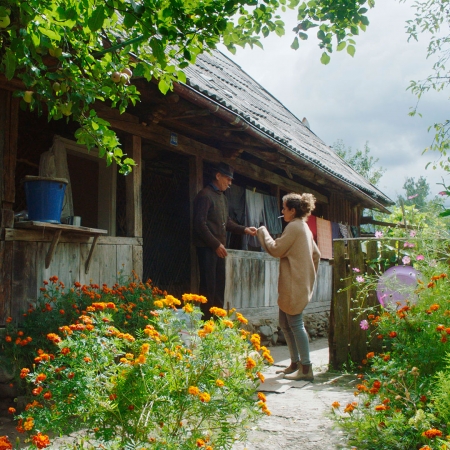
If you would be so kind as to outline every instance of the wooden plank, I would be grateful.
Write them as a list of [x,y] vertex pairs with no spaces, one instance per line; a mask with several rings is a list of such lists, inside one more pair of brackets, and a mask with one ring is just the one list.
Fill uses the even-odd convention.
[[139,279],[143,281],[148,281],[146,280],[142,280],[143,276],[143,248],[142,244],[140,245],[133,245],[132,247],[132,251],[133,269],[136,274],[139,278]]
[[127,235],[130,236],[142,237],[142,198],[141,191],[142,179],[141,138],[140,136],[132,135],[126,142],[126,152],[134,160],[136,164],[133,168],[132,172],[126,178],[126,209]]
[[17,222],[14,227],[19,229],[38,230],[46,231],[45,230],[55,231],[59,230],[75,234],[81,234],[88,235],[92,236],[97,235],[107,234],[107,230],[80,226],[76,226],[63,224],[57,224],[45,222],[33,221],[25,221],[21,222]]
[[235,171],[262,182],[277,185],[288,191],[313,193],[319,203],[328,203],[328,198],[319,192],[276,174],[269,170],[264,169],[256,165],[240,159],[226,160],[220,150],[181,135],[177,135],[177,145],[171,145],[170,142],[172,132],[169,130],[154,124],[147,126],[143,124],[135,124],[111,119],[109,122],[113,128],[142,137],[171,151],[177,152],[194,156],[198,156],[205,160],[217,163],[222,161],[229,162],[235,169]]
[[345,256],[346,251],[344,241],[334,240],[334,259],[333,296],[330,314],[330,334],[329,332],[330,363],[335,370],[339,368],[348,361],[349,347],[349,328],[348,324],[349,318],[349,298],[348,291],[343,291],[346,287],[346,279],[348,275],[347,262]]
[[[53,238],[53,231],[47,230],[44,228],[41,230],[33,230],[23,229],[5,228],[5,241],[20,241],[43,242],[51,242]],[[113,245],[143,245],[143,237],[123,237],[99,236],[98,244]],[[60,243],[92,243],[93,237],[87,234],[80,234],[75,231],[72,233],[69,231],[64,231],[60,238]]]
[[[350,356],[352,361],[359,364],[366,357],[367,351],[367,332],[361,329],[360,324],[361,320],[365,319],[367,315],[361,313],[360,308],[365,308],[368,304],[363,303],[365,299],[361,302],[352,302],[352,298],[356,300],[357,294],[357,287],[354,283],[350,291],[350,303],[349,326],[350,348]],[[361,245],[360,241],[349,240],[348,245],[348,252],[350,268],[358,268],[362,277],[365,271],[364,255],[361,249]],[[353,281],[353,276],[350,281]]]
[[6,318],[11,315],[12,287],[12,275],[13,253],[13,243],[11,242],[0,241],[0,326],[4,326]]
[[99,262],[99,285],[106,284],[110,287],[115,284],[118,279],[117,268],[117,253],[116,246],[98,245],[97,250]]
[[62,231],[63,230],[58,230],[54,233],[53,238],[48,251],[45,258],[45,268],[48,268],[50,265],[61,235]]
[[[367,299],[367,306],[374,308],[373,313],[377,316],[381,311],[381,310],[377,295],[375,290],[371,290]],[[378,252],[377,241],[371,241],[367,243],[367,261],[373,261],[378,257]],[[378,353],[382,351],[382,340],[378,339],[373,332],[369,340],[368,349]],[[369,266],[368,265],[366,269],[368,275],[374,275],[376,271]]]
[[36,292],[36,243],[17,242],[13,244],[14,250],[12,272],[12,288],[11,311],[11,316],[16,319],[22,318],[22,314],[28,310],[30,304],[35,305],[37,299]]
[[117,256],[117,260],[116,273],[118,274],[120,273],[122,277],[128,277],[132,275],[133,265],[133,251],[131,246],[118,245],[116,248]]
[[203,161],[200,156],[189,157],[189,190],[190,212],[190,262],[191,266],[190,285],[191,292],[198,292],[199,280],[199,273],[196,249],[192,243],[193,225],[193,202],[196,195],[203,187]]
[[[82,284],[88,285],[91,283],[99,284],[101,288],[100,277],[100,255],[98,251],[95,251],[92,256],[91,261],[89,268],[88,273],[85,272],[85,264],[80,265],[78,273],[78,281]],[[88,256],[92,245],[80,244],[80,261],[87,261]],[[97,247],[101,247],[98,244]]]

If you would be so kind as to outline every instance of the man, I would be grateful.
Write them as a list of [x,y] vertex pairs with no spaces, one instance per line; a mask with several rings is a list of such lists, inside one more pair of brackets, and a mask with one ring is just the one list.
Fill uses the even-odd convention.
[[197,249],[200,277],[200,294],[205,296],[209,301],[205,304],[201,304],[205,319],[210,317],[209,309],[214,306],[224,308],[225,276],[225,259],[227,252],[225,247],[227,231],[239,234],[248,234],[254,236],[258,230],[254,227],[246,227],[237,224],[230,219],[228,211],[228,201],[223,192],[232,185],[233,175],[233,168],[227,164],[221,163],[212,170],[212,181],[198,193],[194,200],[193,241]]

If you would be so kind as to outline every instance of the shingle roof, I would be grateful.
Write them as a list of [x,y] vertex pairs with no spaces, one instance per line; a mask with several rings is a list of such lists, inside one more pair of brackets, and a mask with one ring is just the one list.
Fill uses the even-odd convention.
[[389,205],[395,203],[355,171],[327,145],[274,97],[237,65],[218,50],[214,50],[211,54],[205,53],[198,56],[196,64],[184,69],[188,79],[186,84],[192,89],[199,92],[230,111],[243,120],[250,126],[269,137],[272,141],[284,147],[290,152],[314,165],[317,169],[345,183],[384,205]]

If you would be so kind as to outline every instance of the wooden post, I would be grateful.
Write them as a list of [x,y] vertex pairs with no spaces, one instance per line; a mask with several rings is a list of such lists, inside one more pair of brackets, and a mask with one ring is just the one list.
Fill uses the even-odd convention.
[[334,327],[332,333],[333,339],[330,346],[330,363],[334,369],[338,369],[348,360],[349,330],[348,322],[349,318],[349,290],[344,290],[347,286],[348,262],[345,257],[345,240],[334,240],[334,247],[333,293],[331,310],[332,312],[332,318],[330,318],[330,328]]
[[193,225],[193,201],[196,195],[203,187],[203,160],[199,155],[189,158],[189,190],[190,212],[190,229],[191,241],[190,250],[191,272],[191,292],[198,292],[199,280],[198,268],[196,250],[192,243]]
[[[367,331],[361,329],[360,324],[361,320],[366,317],[361,315],[360,314],[359,308],[364,308],[368,305],[365,302],[366,299],[356,302],[357,288],[354,283],[350,289],[349,310],[349,331],[350,357],[353,362],[360,363],[366,357],[367,351]],[[350,271],[354,268],[358,268],[360,271],[360,275],[363,276],[365,271],[365,262],[361,247],[361,241],[357,239],[348,241],[348,253],[349,257]],[[353,282],[354,277],[349,280],[349,284]]]
[[126,142],[126,153],[134,160],[136,164],[130,174],[126,176],[126,209],[127,237],[142,237],[142,195],[141,191],[142,179],[141,141],[141,137],[132,135]]

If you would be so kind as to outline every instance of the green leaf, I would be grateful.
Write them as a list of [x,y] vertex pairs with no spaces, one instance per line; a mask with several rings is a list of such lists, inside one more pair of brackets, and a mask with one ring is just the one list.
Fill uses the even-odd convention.
[[331,58],[330,57],[328,54],[329,53],[324,52],[321,57],[321,63],[325,65],[327,65],[330,61]]
[[123,23],[126,28],[132,28],[136,22],[137,19],[135,15],[127,13],[125,13],[124,19]]
[[183,83],[186,83],[187,79],[186,80],[186,75],[183,71],[179,70],[177,71],[177,75],[178,81],[179,81]]
[[343,41],[339,43],[337,47],[337,51],[341,51],[346,47],[346,43],[347,42]]
[[105,18],[105,12],[104,7],[100,4],[93,12],[91,16],[88,21],[88,25],[89,29],[93,32],[100,30],[102,28]]
[[14,76],[16,68],[16,60],[15,56],[12,51],[8,48],[6,52],[5,59],[5,74],[8,80],[11,80]]
[[299,41],[297,37],[296,36],[293,42],[292,41],[291,47],[292,49],[297,50],[299,47]]
[[163,79],[161,79],[158,84],[158,87],[160,91],[164,94],[165,94],[169,91],[170,87],[170,85]]
[[49,29],[43,28],[44,27],[39,27],[38,29],[40,33],[46,36],[52,40],[59,42],[61,38],[61,36],[55,32]]
[[348,45],[347,48],[347,53],[351,56],[353,57],[355,53],[355,49],[356,50],[354,46],[352,45]]

